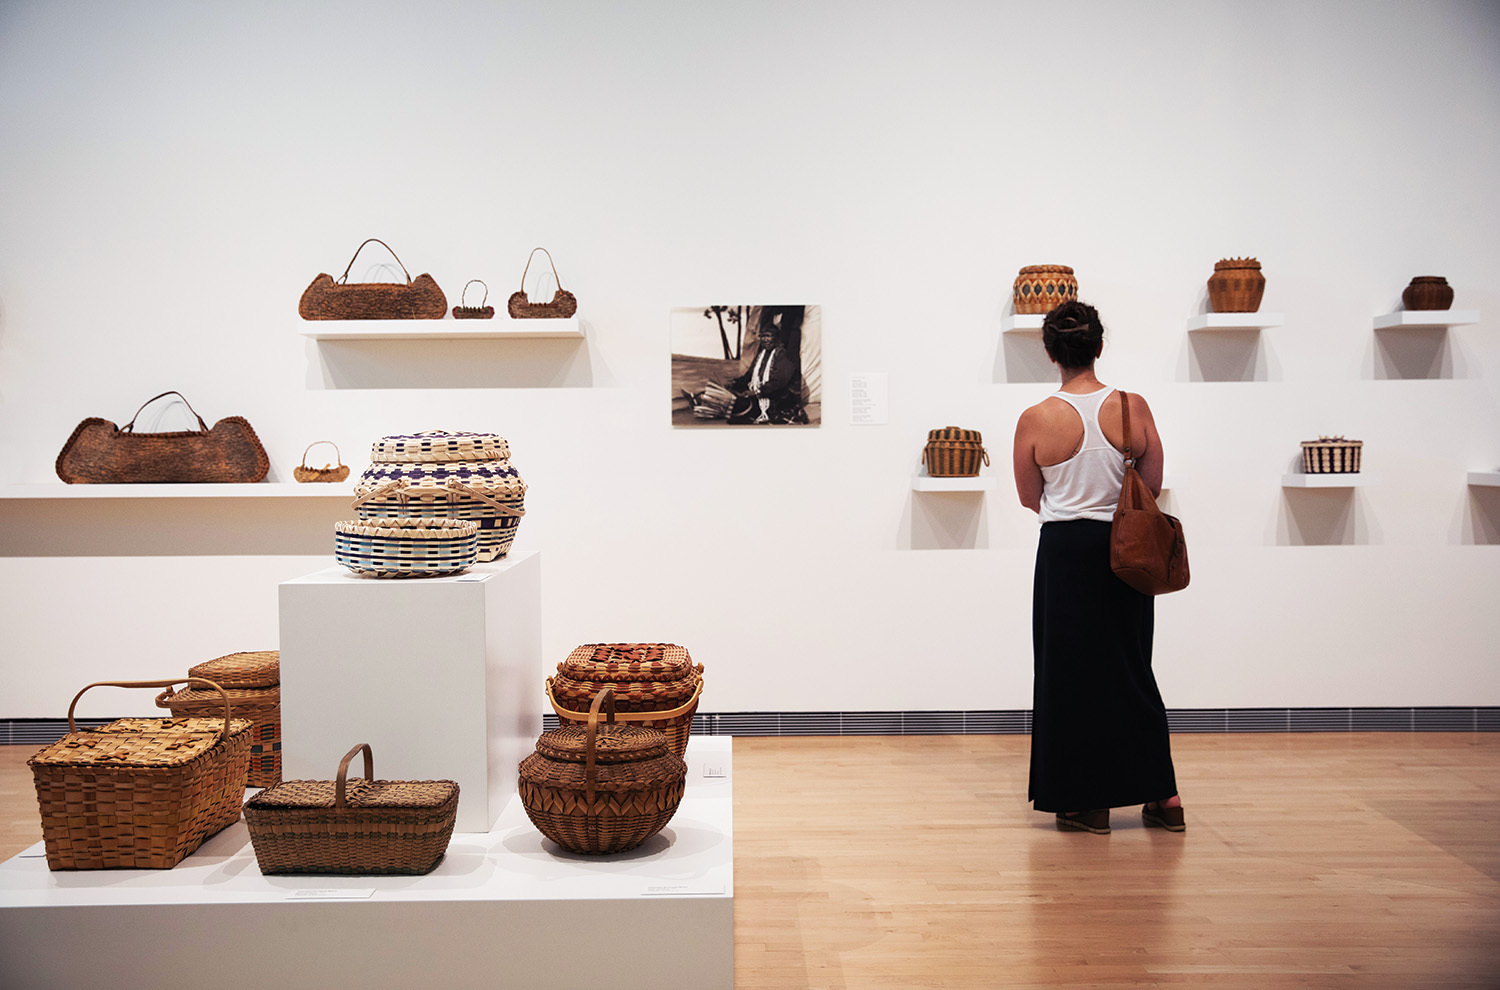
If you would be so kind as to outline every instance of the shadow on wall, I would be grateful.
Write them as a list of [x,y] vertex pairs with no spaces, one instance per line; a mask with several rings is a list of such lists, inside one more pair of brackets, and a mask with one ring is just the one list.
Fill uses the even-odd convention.
[[997,347],[993,378],[995,384],[1016,383],[1057,383],[1058,372],[1046,354],[1040,331],[1012,331],[999,334],[1001,344]]
[[912,492],[909,501],[909,541],[900,541],[911,550],[986,549],[990,546],[988,527],[986,491],[971,492]]
[[1271,380],[1267,354],[1262,338],[1262,331],[1256,329],[1187,333],[1187,380],[1194,382],[1263,382]]
[[120,498],[95,500],[0,500],[0,557],[97,557],[327,555],[332,559],[334,522],[353,516],[348,501],[337,498],[316,499],[188,498],[156,499]]
[[1470,486],[1467,493],[1466,508],[1457,542],[1462,545],[1500,545],[1500,487],[1480,486]]
[[1341,489],[1284,489],[1276,524],[1275,544],[1285,546],[1372,545],[1382,542],[1380,530],[1368,516],[1357,488]]
[[607,384],[594,367],[587,338],[591,330],[585,326],[585,339],[441,340],[310,341],[307,387],[313,390],[363,389],[519,388],[584,388]]
[[1456,370],[1455,356],[1447,327],[1416,327],[1412,328],[1388,328],[1375,330],[1370,353],[1371,364],[1367,366],[1367,375],[1377,380],[1448,379],[1465,377],[1461,369]]

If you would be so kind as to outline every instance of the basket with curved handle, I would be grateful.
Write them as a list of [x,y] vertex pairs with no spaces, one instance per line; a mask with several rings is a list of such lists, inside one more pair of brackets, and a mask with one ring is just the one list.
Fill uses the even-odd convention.
[[[78,731],[74,716],[77,703],[86,692],[95,687],[105,686],[129,688],[171,688],[181,684],[201,684],[219,692],[224,702],[223,724],[220,733],[220,742],[228,739],[231,726],[232,709],[230,699],[225,689],[215,682],[204,678],[188,677],[164,680],[107,682],[95,682],[87,685],[76,694],[70,704],[67,716],[70,736]],[[159,704],[164,695],[157,698]]]
[[[336,483],[344,481],[348,478],[350,469],[342,463],[340,450],[333,441],[321,440],[312,442],[304,451],[301,464],[293,469],[294,479],[300,483]],[[327,444],[333,447],[335,452],[335,464],[328,464],[321,468],[315,468],[307,466],[307,456],[311,449],[320,444]]]
[[[487,284],[478,279],[471,279],[464,287],[461,293],[460,305],[453,307],[452,314],[455,319],[491,319],[495,314],[495,308],[487,305]],[[466,305],[466,296],[468,287],[476,283],[481,285],[484,293],[480,305],[476,307]]]
[[[367,238],[356,250],[343,274],[336,280],[326,273],[319,274],[304,291],[299,302],[299,315],[306,320],[427,319],[441,319],[447,312],[447,299],[431,276],[425,273],[413,278],[393,250],[379,238]],[[349,274],[363,247],[375,242],[388,250],[404,274],[406,282],[348,282]]]
[[[543,318],[558,319],[571,317],[576,313],[577,301],[574,294],[562,288],[555,263],[545,247],[537,247],[529,254],[521,283],[521,289],[510,296],[507,305],[509,315],[516,319],[528,319]],[[543,252],[547,257],[558,286],[550,303],[531,303],[525,291],[525,283],[531,261],[537,251]]]

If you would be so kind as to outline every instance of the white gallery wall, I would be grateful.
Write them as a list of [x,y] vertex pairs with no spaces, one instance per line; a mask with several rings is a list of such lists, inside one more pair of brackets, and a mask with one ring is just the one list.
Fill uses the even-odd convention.
[[[92,415],[122,423],[151,395],[181,389],[205,418],[248,417],[285,483],[311,440],[334,439],[357,476],[375,437],[430,428],[502,432],[531,491],[515,548],[543,554],[543,644],[550,659],[591,640],[675,640],[708,666],[705,711],[1009,709],[1030,707],[1030,581],[1037,523],[1016,501],[1008,469],[1011,432],[1021,410],[1050,392],[1038,337],[1001,333],[1015,271],[1025,264],[1069,263],[1109,328],[1100,378],[1148,396],[1165,440],[1168,508],[1184,518],[1192,551],[1193,587],[1158,601],[1156,666],[1169,707],[1500,705],[1500,489],[1469,486],[1467,472],[1500,470],[1500,9],[1491,2],[869,3],[71,3],[0,1],[0,487],[54,484],[53,460],[77,422]],[[173,676],[206,657],[275,644],[277,583],[332,564],[331,522],[353,514],[336,500],[5,498],[0,514],[0,718],[57,717],[80,686],[100,678]],[[301,335],[296,301],[317,273],[339,274],[360,241],[374,235],[393,246],[412,273],[431,272],[454,305],[467,279],[484,278],[501,312],[532,247],[546,245],[579,305],[583,341],[315,342]],[[822,305],[824,421],[818,429],[675,429],[670,425],[670,309],[721,302]],[[1189,334],[1215,260],[1258,256],[1268,279],[1263,305],[1286,323],[1257,333]],[[948,424],[983,430],[997,486],[982,495],[913,492],[925,432]],[[1446,330],[1374,331],[1412,275],[1443,274],[1480,322]],[[1301,442],[1323,433],[1363,439],[1367,485],[1339,491],[1283,489]],[[889,375],[888,422],[851,424],[850,377]],[[419,684],[427,658],[374,674]],[[118,696],[94,703],[103,715],[143,706]],[[185,427],[180,405],[142,425]]]

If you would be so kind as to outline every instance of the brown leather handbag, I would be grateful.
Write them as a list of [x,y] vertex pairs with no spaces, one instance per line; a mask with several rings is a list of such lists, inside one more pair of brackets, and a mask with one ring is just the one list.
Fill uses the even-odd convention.
[[[123,429],[111,422],[95,416],[84,420],[73,432],[55,461],[56,474],[66,483],[250,483],[262,481],[268,474],[269,459],[253,428],[243,417],[233,416],[221,419],[210,429],[181,394],[172,390],[145,402]],[[134,422],[146,405],[168,395],[178,395],[197,419],[200,429],[174,432],[135,433]]]
[[[514,293],[509,297],[507,308],[509,315],[515,319],[538,318],[567,318],[576,314],[577,302],[574,294],[562,288],[555,264],[546,248],[538,247],[533,250],[524,269],[521,290]],[[552,267],[557,288],[551,303],[531,303],[525,291],[525,281],[530,262],[538,250],[547,255],[549,263]]]
[[[369,238],[359,246],[342,276],[336,281],[327,273],[319,274],[305,290],[299,302],[298,312],[304,320],[432,319],[441,319],[447,311],[447,299],[431,276],[425,273],[413,279],[393,250],[380,239]],[[373,242],[379,244],[390,252],[406,276],[406,283],[388,282],[347,283],[349,272],[363,247]]]
[[1161,511],[1150,490],[1133,465],[1130,443],[1130,426],[1128,394],[1121,391],[1126,466],[1121,493],[1112,522],[1110,546],[1111,569],[1124,582],[1143,594],[1156,595],[1180,590],[1188,586],[1190,577],[1187,549],[1180,519]]

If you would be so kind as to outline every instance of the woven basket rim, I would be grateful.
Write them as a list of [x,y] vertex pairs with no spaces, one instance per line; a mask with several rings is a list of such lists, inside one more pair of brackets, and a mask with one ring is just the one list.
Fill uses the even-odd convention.
[[342,535],[416,539],[427,538],[460,538],[478,535],[478,523],[467,520],[456,520],[446,517],[411,517],[401,516],[382,519],[380,525],[373,525],[367,520],[342,520],[335,523],[335,533]]
[[1074,274],[1074,270],[1071,266],[1051,264],[1045,264],[1043,265],[1033,265],[1023,266],[1019,271],[1020,274]]

